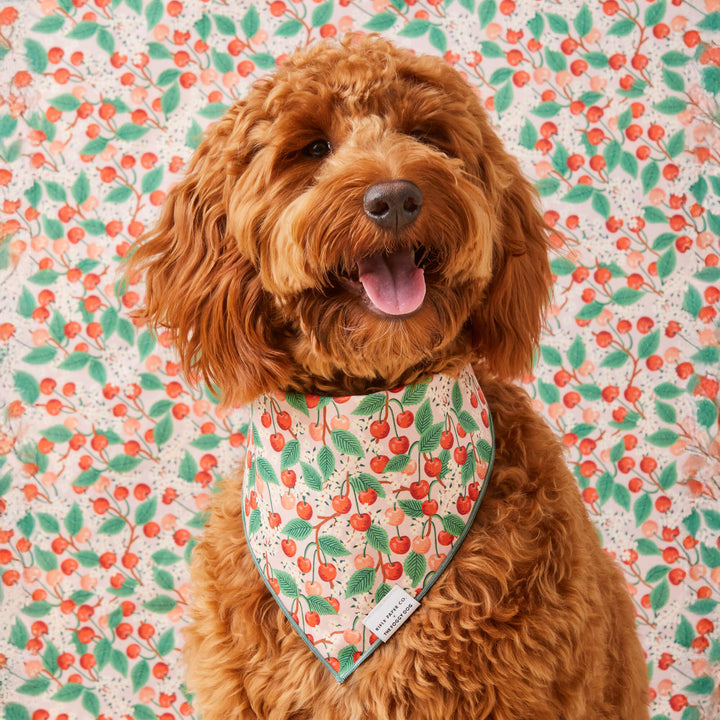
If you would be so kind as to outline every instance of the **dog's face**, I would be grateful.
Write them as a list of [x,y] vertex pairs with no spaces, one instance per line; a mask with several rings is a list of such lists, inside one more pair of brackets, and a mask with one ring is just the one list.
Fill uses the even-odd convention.
[[172,329],[186,369],[199,371],[222,390],[227,402],[247,401],[260,392],[279,388],[311,392],[363,392],[414,380],[430,372],[455,369],[473,359],[484,359],[492,371],[509,377],[529,367],[550,280],[543,223],[535,207],[533,192],[494,133],[470,86],[438,57],[416,57],[376,38],[315,46],[290,58],[273,77],[259,83],[208,132],[192,161],[188,175],[172,191],[158,227],[138,246],[131,262],[147,269],[146,319]]

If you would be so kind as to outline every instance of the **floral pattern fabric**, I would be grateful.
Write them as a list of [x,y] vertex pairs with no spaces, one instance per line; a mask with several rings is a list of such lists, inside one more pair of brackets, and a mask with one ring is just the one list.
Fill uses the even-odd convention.
[[382,642],[362,624],[365,617],[396,586],[418,600],[427,593],[460,546],[482,501],[493,460],[493,440],[488,406],[470,366],[457,379],[443,374],[417,384],[365,396],[323,397],[288,394],[264,395],[252,403],[246,465],[248,472],[243,486],[244,528],[257,569],[295,629],[340,682],[344,679]]
[[538,189],[553,232],[555,291],[534,375],[524,380],[536,408],[561,438],[587,508],[607,548],[624,569],[647,659],[654,720],[709,720],[717,717],[720,676],[720,543],[718,400],[720,263],[720,138],[718,120],[720,6],[717,0],[324,0],[0,0],[0,604],[0,714],[12,720],[55,718],[172,719],[199,717],[183,684],[180,651],[189,595],[187,561],[217,478],[229,474],[241,459],[248,412],[219,413],[212,396],[181,378],[166,334],[154,337],[128,317],[142,295],[142,284],[116,285],[118,264],[132,242],[150,227],[170,186],[179,179],[203,129],[297,47],[352,30],[381,32],[409,48],[442,56],[472,83],[504,139]]

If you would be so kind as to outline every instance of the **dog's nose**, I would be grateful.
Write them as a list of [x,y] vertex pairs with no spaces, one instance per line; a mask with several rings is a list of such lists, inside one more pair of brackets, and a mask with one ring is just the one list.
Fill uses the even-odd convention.
[[363,201],[363,208],[366,215],[381,228],[398,231],[411,223],[417,218],[422,206],[423,198],[420,189],[412,182],[405,180],[396,180],[372,185],[366,190]]

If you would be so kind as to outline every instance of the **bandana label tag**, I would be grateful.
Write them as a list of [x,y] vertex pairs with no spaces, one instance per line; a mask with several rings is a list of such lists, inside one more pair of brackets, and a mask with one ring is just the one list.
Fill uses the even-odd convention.
[[395,585],[365,618],[362,623],[381,640],[385,643],[394,633],[410,616],[419,606],[419,602],[400,587]]

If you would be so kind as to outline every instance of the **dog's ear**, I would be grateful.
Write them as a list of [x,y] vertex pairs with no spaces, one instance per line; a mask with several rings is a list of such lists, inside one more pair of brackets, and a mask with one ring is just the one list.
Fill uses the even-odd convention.
[[207,131],[192,159],[186,176],[170,190],[157,224],[131,248],[126,273],[145,272],[146,290],[144,306],[134,314],[154,328],[167,328],[179,353],[183,370],[189,378],[200,377],[221,391],[224,405],[248,401],[263,391],[276,387],[286,372],[284,358],[271,344],[271,310],[252,261],[243,254],[228,229],[227,202],[233,184],[242,173],[252,152],[244,140],[253,122],[252,111],[239,101],[226,115]]
[[498,215],[499,229],[493,249],[493,268],[490,283],[472,320],[474,345],[479,355],[493,373],[501,377],[514,378],[532,370],[534,353],[541,333],[544,310],[549,300],[552,281],[548,257],[548,228],[538,208],[537,193],[519,169],[515,160],[501,149],[496,155],[493,172],[500,190]]

